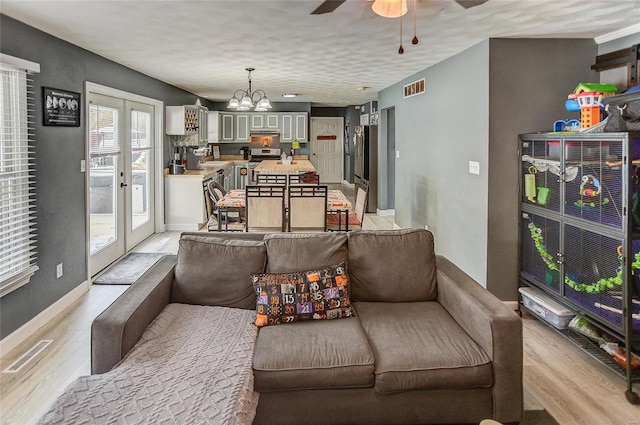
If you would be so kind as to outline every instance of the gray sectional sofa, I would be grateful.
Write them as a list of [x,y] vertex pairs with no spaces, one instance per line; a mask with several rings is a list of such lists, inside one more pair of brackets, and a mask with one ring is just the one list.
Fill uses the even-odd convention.
[[[251,353],[252,380],[239,379],[242,388],[256,391],[257,404],[231,402],[225,409],[234,411],[239,418],[225,422],[202,420],[196,423],[251,423],[258,425],[349,424],[449,424],[476,423],[489,418],[505,423],[520,423],[523,409],[522,354],[522,328],[519,316],[448,260],[435,255],[432,234],[426,230],[406,229],[394,231],[358,231],[349,233],[293,234],[184,233],[181,237],[178,256],[164,258],[95,320],[92,329],[92,373],[109,375],[130,364],[131,351],[140,352],[140,344],[167,309],[222,309],[248,312],[251,318],[234,316],[230,320],[241,321],[249,340],[256,338],[244,350]],[[344,263],[349,287],[341,288],[338,317],[330,320],[305,320],[255,327],[256,294],[253,286],[258,276],[317,270]],[[147,343],[146,365],[153,364],[162,376],[163,363],[168,362],[153,343]],[[194,362],[203,381],[219,372],[188,358],[182,360],[185,369]],[[229,338],[222,322],[209,338]],[[180,333],[192,332],[195,322],[177,327]],[[235,354],[224,354],[224,361],[232,361]],[[180,380],[180,372],[167,378]],[[314,317],[325,319],[329,312]],[[237,322],[228,328],[235,332]]]

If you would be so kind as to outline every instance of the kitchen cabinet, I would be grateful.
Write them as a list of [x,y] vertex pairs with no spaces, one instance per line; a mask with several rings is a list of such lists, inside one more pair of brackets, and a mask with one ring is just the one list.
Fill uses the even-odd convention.
[[250,113],[251,121],[251,130],[264,130],[266,129],[277,130],[280,128],[279,123],[280,114],[276,113],[269,113],[265,114],[259,113]]
[[228,113],[220,113],[220,119],[221,127],[220,136],[221,134],[220,141],[223,142],[231,142],[235,140],[234,121],[234,114]]
[[249,114],[236,114],[235,119],[235,141],[249,141],[250,136],[249,129]]
[[209,111],[207,114],[207,123],[208,139],[208,143],[219,143],[220,139],[220,129],[221,131],[220,123],[220,119],[221,119],[219,111]]
[[281,115],[281,142],[291,142],[294,140],[305,142],[308,138],[307,125],[308,117],[308,113],[285,113]]
[[196,136],[191,138],[188,143],[190,145],[203,145],[207,143],[208,137],[208,127],[207,108],[199,105],[184,105],[180,106],[166,106],[166,112],[165,123],[167,135],[186,136]]
[[204,185],[212,179],[218,178],[216,172],[210,171],[205,175],[203,171],[197,171],[193,170],[181,175],[169,175],[165,176],[165,210],[167,230],[172,231],[196,231],[207,222],[206,208],[204,194]]
[[[632,352],[640,353],[640,222],[640,133],[593,133],[561,134],[525,134],[520,136],[519,144],[520,180],[520,278],[522,283],[538,288],[560,304],[579,314],[598,332]],[[640,372],[622,367],[593,340],[570,328],[558,331],[627,380],[626,398],[630,403],[640,404],[640,397],[633,391],[632,384],[640,382]]]
[[165,123],[167,135],[193,135],[198,133],[200,118],[198,107],[195,105],[185,105],[181,106],[166,106],[166,112]]
[[198,108],[198,136],[200,145],[206,145],[208,142],[208,108],[198,105],[197,110]]
[[306,113],[304,114],[294,114],[295,126],[294,139],[298,141],[307,141],[307,124],[308,118]]
[[234,189],[240,189],[244,190],[248,182],[248,177],[249,171],[248,166],[248,162],[241,163],[234,163]]

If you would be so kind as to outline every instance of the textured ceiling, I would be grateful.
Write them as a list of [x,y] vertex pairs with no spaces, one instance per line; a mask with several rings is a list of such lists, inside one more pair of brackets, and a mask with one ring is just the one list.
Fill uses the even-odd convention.
[[[178,1],[55,1],[1,0],[0,11],[4,14],[136,70],[214,101],[227,101],[234,90],[247,88],[246,67],[254,67],[253,88],[264,90],[272,101],[286,101],[280,97],[285,91],[301,94],[295,101],[334,106],[357,105],[377,98],[377,92],[431,65],[441,61],[491,37],[542,37],[593,38],[640,24],[640,0],[491,0],[477,7],[465,9],[452,0],[417,0],[417,34],[421,43],[411,46],[413,34],[413,0],[409,0],[409,13],[403,18],[405,54],[399,56],[400,20],[378,17],[371,10],[370,1],[348,0],[332,13],[323,15],[309,15],[323,0],[251,1],[244,0]],[[357,89],[361,86],[370,87],[365,92]]]

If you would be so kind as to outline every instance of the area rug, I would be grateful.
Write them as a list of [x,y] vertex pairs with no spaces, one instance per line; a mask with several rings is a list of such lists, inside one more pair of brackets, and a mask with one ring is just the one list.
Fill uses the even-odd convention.
[[162,253],[142,253],[134,252],[127,255],[112,265],[96,279],[92,282],[95,284],[130,285],[136,281],[152,266],[166,254]]

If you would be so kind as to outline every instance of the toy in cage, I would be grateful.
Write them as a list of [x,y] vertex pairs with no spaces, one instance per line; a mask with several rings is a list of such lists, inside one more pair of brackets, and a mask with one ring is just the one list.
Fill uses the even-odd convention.
[[[618,258],[621,266],[617,268],[615,276],[601,278],[595,282],[591,283],[580,283],[571,278],[569,275],[565,274],[564,283],[577,292],[598,293],[611,290],[622,285],[623,280],[622,275],[623,271],[622,266],[622,248],[620,245],[617,249]],[[548,252],[544,243],[544,238],[541,227],[540,229],[533,221],[529,221],[528,228],[535,247],[539,254],[542,260],[551,271],[559,272],[559,268],[552,254]],[[640,251],[634,255],[634,260],[632,264],[632,273],[635,275],[640,269]]]
[[601,111],[603,108],[602,99],[606,96],[617,93],[617,88],[611,84],[587,83],[580,83],[576,88],[573,93],[568,96],[568,100],[565,103],[565,108],[570,111],[575,112],[580,111],[580,128],[585,129],[594,126],[600,122]]
[[601,205],[605,205],[610,202],[607,197],[601,198],[599,197],[601,190],[601,184],[599,179],[592,175],[588,174],[587,175],[583,175],[581,179],[580,192],[581,199],[578,200],[573,204],[579,207],[595,207]]

